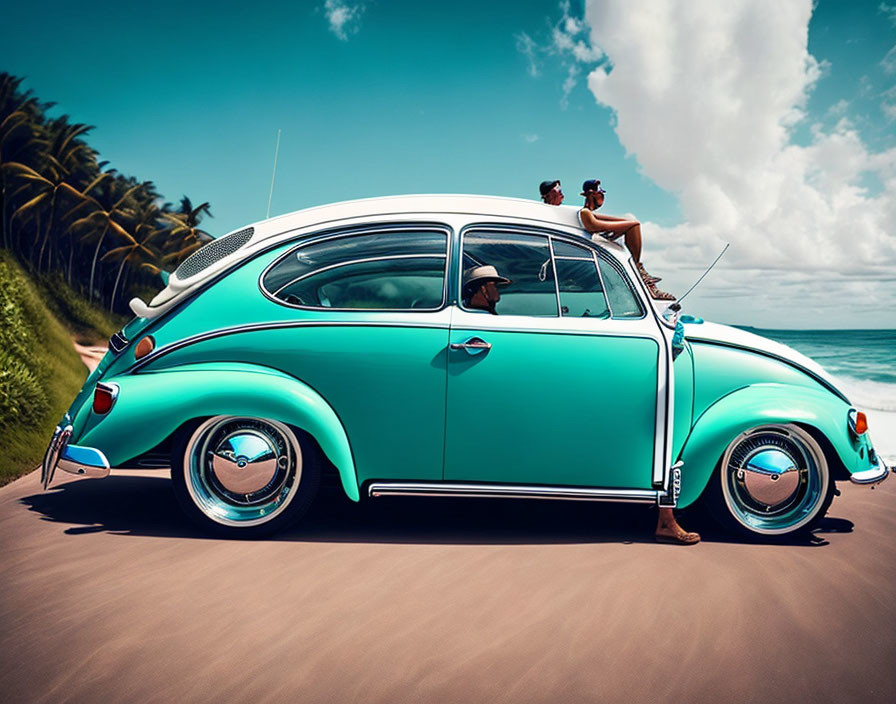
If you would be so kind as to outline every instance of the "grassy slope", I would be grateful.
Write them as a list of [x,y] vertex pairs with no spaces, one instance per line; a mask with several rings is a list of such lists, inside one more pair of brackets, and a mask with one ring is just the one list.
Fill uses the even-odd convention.
[[74,295],[58,280],[32,281],[8,253],[0,249],[0,285],[2,289],[0,319],[7,336],[14,335],[14,340],[2,340],[4,348],[16,348],[3,356],[3,373],[8,375],[1,391],[29,399],[28,403],[17,408],[15,397],[0,408],[0,486],[29,471],[39,464],[53,430],[86,378],[87,370],[70,342],[73,335],[83,342],[96,342],[105,338],[121,325],[121,319],[105,313]]

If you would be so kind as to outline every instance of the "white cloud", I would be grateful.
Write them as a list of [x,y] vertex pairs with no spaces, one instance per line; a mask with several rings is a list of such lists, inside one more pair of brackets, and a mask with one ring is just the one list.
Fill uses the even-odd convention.
[[891,74],[896,73],[896,45],[894,45],[888,52],[881,61],[880,64],[886,74]]
[[349,34],[355,34],[359,29],[360,18],[365,8],[364,2],[348,2],[344,0],[325,0],[324,11],[328,21],[330,30],[341,40],[347,41]]
[[539,69],[536,57],[538,47],[535,41],[525,32],[515,35],[517,50],[525,56],[527,60],[527,70],[530,76],[535,77],[539,76]]
[[[733,245],[714,273],[692,298],[721,318],[732,303],[718,300],[720,287],[768,307],[768,313],[802,310],[792,296],[810,297],[825,309],[848,289],[831,284],[841,278],[862,282],[865,299],[889,306],[896,267],[896,150],[870,153],[853,126],[843,118],[830,131],[814,125],[807,147],[791,142],[791,129],[804,118],[807,96],[824,69],[807,51],[812,0],[727,0],[672,0],[661,4],[645,0],[589,0],[585,16],[592,45],[602,48],[610,61],[591,71],[587,82],[598,102],[615,110],[615,131],[628,153],[635,156],[644,174],[662,187],[678,194],[685,223],[666,228],[645,223],[645,258],[673,290],[683,291],[728,240]],[[882,184],[874,196],[862,185],[869,173]],[[798,271],[800,286],[792,285]]]
[[878,9],[882,13],[886,15],[895,28],[896,26],[896,5],[889,5],[885,2],[881,2]]
[[562,17],[552,29],[552,48],[553,52],[561,55],[568,54],[576,61],[583,63],[593,63],[599,61],[603,56],[603,52],[599,49],[590,45],[587,41],[587,26],[585,22],[570,15],[570,4],[567,0],[558,4],[562,12]]
[[570,1],[564,0],[557,5],[561,11],[561,18],[551,26],[550,40],[541,45],[528,34],[524,32],[515,35],[517,50],[527,58],[529,75],[536,78],[539,74],[539,56],[548,55],[560,56],[567,74],[562,86],[561,107],[565,110],[568,106],[569,97],[576,85],[581,74],[580,64],[595,64],[605,57],[599,48],[592,45],[588,39],[588,26],[583,20],[570,15]]
[[534,134],[523,134],[522,137],[525,142],[530,144],[535,142],[540,139],[540,135],[532,133]]
[[578,76],[580,75],[581,71],[577,64],[571,64],[568,68],[567,76],[562,85],[562,89],[563,93],[561,99],[561,107],[563,110],[567,109],[570,95],[572,91],[575,87],[578,81]]
[[836,103],[829,108],[827,112],[828,116],[833,117],[840,117],[844,116],[849,108],[849,103],[846,99],[841,99]]

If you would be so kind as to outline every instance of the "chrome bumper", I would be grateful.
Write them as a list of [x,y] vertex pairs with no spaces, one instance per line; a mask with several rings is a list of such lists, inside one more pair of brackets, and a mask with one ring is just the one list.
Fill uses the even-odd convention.
[[851,474],[850,480],[854,483],[862,485],[877,484],[887,478],[889,470],[882,458],[878,457],[878,465],[877,467]]
[[72,431],[72,426],[68,425],[64,427],[57,427],[46,451],[41,468],[41,481],[44,489],[48,488],[53,478],[57,468],[74,475],[100,478],[108,476],[110,472],[110,464],[102,452],[93,448],[72,445],[68,444]]

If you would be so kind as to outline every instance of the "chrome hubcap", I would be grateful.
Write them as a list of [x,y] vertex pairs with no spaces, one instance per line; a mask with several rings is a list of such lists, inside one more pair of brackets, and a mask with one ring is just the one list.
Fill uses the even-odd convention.
[[266,522],[282,511],[292,499],[301,477],[301,456],[295,436],[288,427],[276,421],[228,416],[220,416],[204,422],[194,433],[188,445],[185,460],[188,473],[187,487],[195,503],[206,516],[222,524],[246,526]]
[[789,453],[775,447],[755,451],[737,472],[736,478],[737,488],[758,506],[767,512],[782,510],[796,494],[798,488],[805,478],[794,463],[793,458]]
[[729,510],[737,521],[754,532],[768,534],[785,533],[797,529],[813,519],[827,491],[829,479],[824,458],[816,442],[803,429],[790,425],[760,427],[742,434],[729,447],[723,460],[723,493]]

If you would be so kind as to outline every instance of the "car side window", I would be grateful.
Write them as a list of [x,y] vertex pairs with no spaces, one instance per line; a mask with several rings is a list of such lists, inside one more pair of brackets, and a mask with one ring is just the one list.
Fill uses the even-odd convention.
[[594,255],[589,249],[555,239],[553,245],[561,310],[563,316],[608,318],[610,314]]
[[287,304],[315,308],[371,310],[436,310],[444,304],[447,249],[447,233],[440,230],[389,231],[337,236],[299,246],[277,261],[262,277],[262,286],[270,296]]
[[550,245],[547,236],[485,231],[467,231],[463,237],[462,271],[465,272],[475,267],[488,265],[494,266],[501,277],[510,279],[511,283],[500,287],[500,299],[495,308],[499,315],[558,316],[558,308]]
[[612,264],[602,257],[598,257],[601,275],[606,291],[610,306],[612,318],[641,318],[645,313],[627,278]]

